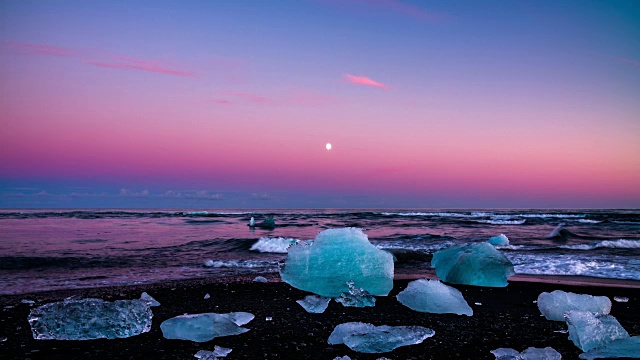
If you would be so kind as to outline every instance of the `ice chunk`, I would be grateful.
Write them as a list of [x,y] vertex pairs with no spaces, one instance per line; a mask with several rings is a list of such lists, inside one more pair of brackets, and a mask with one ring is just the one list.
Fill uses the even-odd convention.
[[492,237],[488,240],[488,243],[494,246],[508,246],[509,244],[509,240],[506,235],[502,234],[500,234],[500,235]]
[[565,292],[560,290],[556,290],[550,293],[546,292],[541,293],[538,297],[537,303],[541,313],[549,320],[560,321],[565,321],[564,314],[571,310],[582,311],[588,311],[594,313],[605,314],[609,314],[612,304],[608,297],[604,296],[593,296],[585,294],[577,294],[569,292]]
[[29,306],[33,306],[35,303],[35,301],[27,299],[23,299],[22,298],[21,303],[31,305]]
[[214,350],[215,351],[201,350],[199,351],[193,356],[201,360],[216,360],[220,357],[226,357],[232,350],[233,349],[216,346],[215,345]]
[[305,298],[301,300],[297,300],[297,303],[301,305],[307,312],[312,313],[323,313],[326,309],[331,299],[332,298],[323,297],[314,295],[310,295],[305,297]]
[[272,216],[269,216],[267,219],[255,225],[260,228],[270,229],[274,229],[276,225],[274,220]]
[[216,337],[235,335],[250,331],[240,326],[249,322],[254,318],[253,314],[242,312],[237,312],[233,313],[221,314],[213,313],[191,314],[178,316],[164,321],[160,326],[164,337],[168,339],[174,339],[189,340],[197,342],[204,342],[209,341]]
[[507,348],[501,348],[491,351],[494,355],[497,360],[562,360],[561,354],[551,347],[539,348],[530,347],[521,353],[513,349]]
[[147,302],[139,300],[120,300],[109,302],[100,299],[90,298],[88,299],[74,299],[46,304],[31,310],[28,319],[34,339],[43,340],[87,340],[105,338],[110,339],[131,337],[149,331],[151,327],[153,314]]
[[372,295],[387,295],[393,287],[393,275],[394,271],[393,256],[389,253],[379,249],[370,243],[367,236],[360,229],[352,228],[326,230],[318,234],[313,244],[299,243],[289,248],[288,256],[284,265],[280,270],[280,274],[283,280],[296,288],[327,297],[338,297],[344,292],[348,291],[347,281],[352,280]]
[[602,358],[619,358],[623,357],[634,358],[640,358],[640,336],[635,336],[633,337],[616,339],[599,348],[594,349],[580,355],[580,359],[589,359],[587,360]]
[[615,296],[614,299],[616,302],[621,302],[625,303],[629,301],[629,298],[625,297],[623,297]]
[[353,350],[358,352],[369,353],[382,353],[391,351],[398,347],[417,344],[436,334],[432,329],[419,326],[375,326],[371,324],[358,322],[350,322],[338,325],[331,334],[328,340],[328,344],[344,344]]
[[404,305],[415,311],[441,314],[446,313],[452,313],[460,315],[473,315],[473,311],[462,296],[461,292],[454,288],[446,285],[437,280],[418,279],[409,283],[406,289],[399,293],[397,296],[398,301]]
[[595,348],[601,347],[614,340],[629,337],[627,332],[612,315],[595,314],[587,311],[569,311],[565,316],[569,332],[569,339],[573,341],[576,346],[585,352]]
[[432,266],[436,269],[436,273],[441,280],[451,283],[493,287],[503,287],[508,285],[507,278],[515,274],[513,264],[499,251],[493,246],[487,243],[475,243],[477,244],[457,245],[438,251],[433,255]]
[[205,293],[204,299],[206,300],[210,298],[210,294],[208,292],[206,295]]
[[376,299],[372,296],[364,289],[355,287],[354,283],[351,279],[347,284],[349,291],[341,293],[340,297],[336,298],[336,302],[340,303],[346,307],[371,307],[375,306]]
[[340,357],[336,357],[332,360],[351,360],[351,358],[350,357],[345,355],[345,356]]
[[254,282],[266,283],[269,281],[266,278],[261,276],[258,276],[254,278],[253,281]]
[[148,294],[149,293],[143,292],[140,298],[140,300],[147,302],[151,307],[160,306],[161,304]]
[[252,227],[256,226],[255,225],[255,221],[254,217],[251,217],[249,222],[249,226]]

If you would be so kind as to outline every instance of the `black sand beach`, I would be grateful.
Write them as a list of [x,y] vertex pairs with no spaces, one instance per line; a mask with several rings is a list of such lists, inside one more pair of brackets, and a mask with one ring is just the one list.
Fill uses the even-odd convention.
[[[0,345],[0,358],[8,359],[191,359],[199,349],[212,350],[215,345],[234,349],[228,359],[329,359],[346,355],[354,359],[376,359],[383,356],[393,359],[494,359],[490,350],[504,346],[521,351],[528,347],[554,347],[566,359],[576,359],[581,352],[567,337],[565,323],[549,321],[542,317],[534,301],[541,292],[559,289],[579,293],[609,296],[613,303],[611,312],[632,336],[640,334],[640,283],[624,281],[609,283],[588,278],[574,278],[580,286],[556,283],[560,280],[521,277],[504,288],[487,288],[456,285],[475,312],[472,317],[449,314],[429,314],[412,311],[398,302],[394,296],[406,287],[409,279],[396,280],[393,291],[386,297],[378,297],[374,308],[346,308],[332,301],[324,314],[309,314],[295,302],[308,294],[279,281],[277,277],[270,276],[268,284],[252,282],[250,278],[220,279],[206,279],[112,288],[81,289],[6,296],[0,296],[2,310],[0,338],[6,338]],[[74,295],[112,300],[137,298],[145,290],[163,305],[153,308],[153,326],[150,332],[132,338],[112,340],[71,341],[33,340],[27,318],[30,308],[22,299],[35,300],[37,306]],[[359,354],[342,345],[329,345],[326,341],[336,325],[351,321],[368,322],[377,325],[418,325],[435,329],[436,335],[417,345],[402,347],[386,354]],[[257,317],[246,326],[252,330],[242,335],[217,338],[207,343],[163,339],[159,325],[165,319],[186,313],[250,311]],[[630,302],[622,303],[613,301],[614,296],[628,297]],[[210,299],[204,300],[205,293],[212,295]]]

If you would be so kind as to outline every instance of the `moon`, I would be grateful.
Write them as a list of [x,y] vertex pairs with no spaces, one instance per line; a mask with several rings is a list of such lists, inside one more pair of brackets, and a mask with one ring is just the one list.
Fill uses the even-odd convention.
[[331,143],[327,143],[326,145],[326,149],[329,150],[333,149],[332,148],[332,147]]

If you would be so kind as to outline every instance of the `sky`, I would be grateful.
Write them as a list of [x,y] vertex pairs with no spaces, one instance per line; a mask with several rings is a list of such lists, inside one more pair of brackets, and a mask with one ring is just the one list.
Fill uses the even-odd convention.
[[220,1],[52,1],[4,0],[0,2],[0,208],[591,208],[640,208],[640,1],[455,1],[364,0]]

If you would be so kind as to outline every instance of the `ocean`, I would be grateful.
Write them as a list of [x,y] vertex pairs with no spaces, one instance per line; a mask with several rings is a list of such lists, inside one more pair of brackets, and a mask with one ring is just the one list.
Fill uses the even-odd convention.
[[[417,274],[433,271],[429,263],[433,253],[454,244],[480,242],[501,234],[508,236],[510,244],[499,248],[513,263],[517,274],[588,276],[609,279],[640,280],[640,210],[443,210],[439,209],[409,210],[372,209],[366,210],[213,210],[191,211],[171,209],[145,210],[0,210],[0,294],[16,294],[48,290],[148,283],[161,281],[235,275],[276,274],[280,262],[286,258],[287,247],[297,241],[313,239],[320,231],[331,228],[354,227],[361,228],[376,247],[393,252],[396,259],[395,270],[397,274]],[[259,222],[271,216],[275,219],[276,229],[253,229],[246,225],[252,216]]]

